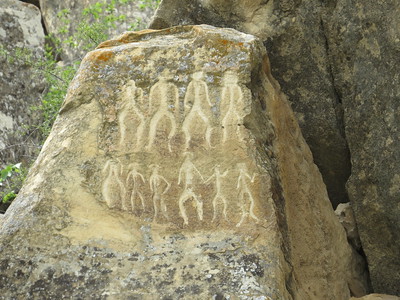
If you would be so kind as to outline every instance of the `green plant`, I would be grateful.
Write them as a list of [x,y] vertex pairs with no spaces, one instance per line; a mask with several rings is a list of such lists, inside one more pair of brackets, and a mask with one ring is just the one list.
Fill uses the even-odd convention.
[[12,165],[8,165],[0,170],[0,213],[4,213],[7,208],[16,197],[19,191],[26,176],[27,169],[21,167],[21,163]]

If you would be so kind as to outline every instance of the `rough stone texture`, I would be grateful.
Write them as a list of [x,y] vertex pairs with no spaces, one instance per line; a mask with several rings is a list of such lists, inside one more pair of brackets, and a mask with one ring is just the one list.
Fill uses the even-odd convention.
[[282,89],[289,96],[305,137],[327,185],[330,199],[336,208],[337,203],[348,201],[344,185],[350,174],[350,165],[347,143],[351,154],[352,175],[347,185],[371,274],[374,291],[400,295],[400,235],[400,208],[399,204],[400,184],[399,170],[400,154],[399,148],[400,100],[400,66],[397,62],[400,54],[400,19],[398,15],[400,4],[397,0],[387,1],[363,0],[355,1],[341,0],[316,1],[288,0],[284,1],[208,0],[186,1],[186,5],[174,0],[163,0],[152,24],[152,28],[162,28],[170,25],[203,23],[231,27],[259,36],[264,41],[272,63],[272,73],[282,85]]
[[[75,34],[79,24],[84,19],[82,13],[84,9],[98,2],[110,3],[110,0],[98,1],[100,0],[40,0],[40,6],[44,22],[47,32],[54,34],[58,38],[63,40]],[[115,16],[126,15],[126,22],[116,28],[109,28],[109,36],[116,36],[127,30],[132,23],[140,22],[140,27],[143,28],[147,25],[154,12],[153,8],[148,7],[143,9],[139,7],[141,1],[131,1],[127,4],[116,3],[116,9],[114,12]],[[65,62],[69,62],[83,59],[86,52],[78,48],[70,47],[65,43],[62,45],[63,51],[60,58]],[[70,12],[61,19],[57,14],[63,10],[67,10]],[[60,33],[59,30],[65,26],[67,33]],[[66,20],[70,24],[65,24]]]
[[36,124],[38,116],[31,112],[29,108],[34,105],[37,105],[40,101],[40,96],[44,88],[44,85],[41,79],[35,75],[35,71],[30,68],[22,59],[16,59],[10,61],[15,55],[15,50],[17,47],[30,49],[34,55],[39,55],[43,52],[44,37],[39,10],[33,5],[11,0],[5,0],[0,2],[0,42],[3,49],[3,54],[0,54],[0,165],[18,162],[31,159],[33,154],[38,150],[35,147],[37,141],[33,132],[29,137],[21,134],[23,124],[27,125]]
[[400,300],[400,298],[396,296],[380,294],[371,294],[366,296],[358,298],[352,297],[351,300],[357,300],[355,299],[364,300]]
[[215,26],[230,27],[255,35],[263,40],[268,51],[272,67],[272,74],[280,83],[284,92],[288,95],[305,138],[313,153],[314,159],[320,170],[327,186],[330,199],[335,208],[340,202],[348,202],[345,186],[346,181],[350,174],[350,160],[344,135],[342,107],[333,83],[331,70],[328,59],[325,33],[321,24],[321,14],[322,8],[319,0],[303,1],[287,0],[283,1],[243,0],[228,1],[224,0],[163,0],[153,19],[150,28],[160,29],[175,25],[190,24],[210,24]]
[[272,75],[263,45],[255,37],[227,29],[219,29],[209,26],[187,26],[158,31],[129,33],[106,43],[87,55],[70,88],[59,117],[21,192],[4,216],[0,233],[0,294],[6,298],[20,297],[35,298],[164,299],[315,299],[348,300],[363,284],[363,279],[351,269],[354,259],[344,231],[333,212],[320,174],[288,103]]
[[339,221],[345,229],[349,243],[357,250],[360,251],[361,249],[361,243],[353,211],[350,203],[341,203],[343,204],[339,204],[335,211],[336,216],[338,217]]
[[354,211],[363,247],[368,260],[372,283],[375,292],[400,295],[400,174],[400,66],[398,62],[400,55],[400,1],[339,1],[327,24],[329,36],[329,52],[332,59],[333,72],[337,89],[341,95],[345,111],[344,115],[346,134],[351,153],[352,171],[347,187]]

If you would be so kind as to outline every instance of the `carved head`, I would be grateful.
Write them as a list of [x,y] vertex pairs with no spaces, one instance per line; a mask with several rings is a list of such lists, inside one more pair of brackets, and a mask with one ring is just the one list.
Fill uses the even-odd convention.
[[237,84],[238,82],[238,78],[236,73],[235,75],[235,73],[231,71],[227,71],[224,75],[223,82],[226,84]]

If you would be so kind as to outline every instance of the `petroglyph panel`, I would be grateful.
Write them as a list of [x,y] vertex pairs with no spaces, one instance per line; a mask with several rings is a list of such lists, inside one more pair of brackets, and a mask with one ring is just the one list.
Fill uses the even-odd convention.
[[111,208],[135,215],[139,219],[166,225],[191,228],[210,228],[218,226],[233,228],[263,223],[270,214],[268,207],[272,205],[270,186],[266,185],[268,173],[263,159],[258,153],[256,138],[244,125],[254,106],[260,104],[254,100],[248,87],[249,77],[246,64],[238,69],[238,62],[246,58],[247,52],[238,53],[236,46],[224,47],[224,54],[215,56],[202,47],[194,49],[183,45],[179,51],[171,53],[155,48],[151,50],[134,49],[131,55],[136,67],[129,72],[129,76],[119,83],[117,93],[104,95],[99,101],[103,114],[103,121],[98,131],[99,150],[108,157],[101,162],[103,167],[99,199]]

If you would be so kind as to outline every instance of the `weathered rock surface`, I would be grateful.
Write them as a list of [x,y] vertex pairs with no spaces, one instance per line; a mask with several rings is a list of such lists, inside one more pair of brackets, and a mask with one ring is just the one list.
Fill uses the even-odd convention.
[[350,160],[344,135],[342,107],[334,85],[328,58],[325,33],[321,24],[322,5],[320,0],[302,1],[287,0],[283,1],[247,0],[228,1],[224,0],[163,0],[155,15],[150,27],[156,29],[185,24],[208,24],[217,26],[234,28],[243,32],[255,35],[264,41],[271,60],[272,74],[280,83],[284,92],[288,95],[304,136],[312,151],[315,162],[318,166],[326,183],[330,199],[335,207],[342,202],[348,202],[345,184],[350,174]]
[[44,44],[44,35],[41,23],[40,11],[34,6],[15,0],[5,0],[0,2],[0,43],[2,47],[0,58],[0,165],[19,162],[23,160],[28,160],[32,158],[32,154],[37,151],[34,146],[37,141],[34,133],[28,137],[21,133],[23,124],[26,125],[37,124],[38,116],[31,112],[30,107],[36,105],[40,102],[40,96],[44,88],[43,82],[39,77],[35,76],[35,72],[27,65],[23,56],[17,57],[16,48],[22,48],[29,49],[33,55],[41,55]]
[[398,62],[400,55],[400,1],[338,1],[329,21],[328,26],[329,53],[332,59],[332,64],[336,87],[341,96],[345,110],[344,117],[346,133],[351,153],[352,171],[347,187],[354,211],[363,247],[368,260],[372,283],[375,292],[400,295],[400,162],[400,66]]
[[352,176],[347,184],[362,242],[369,264],[373,286],[376,292],[399,294],[400,272],[400,209],[398,200],[400,195],[399,170],[400,153],[399,148],[400,100],[400,66],[397,62],[399,56],[400,34],[399,1],[349,0],[330,1],[245,1],[203,0],[189,1],[163,0],[152,24],[153,29],[182,24],[199,24],[204,23],[235,28],[247,33],[252,33],[264,40],[272,63],[272,73],[282,85],[283,91],[289,96],[305,137],[327,185],[330,198],[335,207],[339,202],[346,202],[347,197],[344,185],[350,174],[349,149],[351,154]]
[[[84,20],[83,11],[86,8],[97,3],[112,3],[108,0],[103,1],[95,0],[40,0],[40,5],[46,30],[62,41],[72,36],[75,36],[80,22]],[[140,28],[144,28],[149,22],[154,12],[154,8],[148,5],[142,9],[140,5],[140,1],[130,1],[124,4],[116,1],[114,10],[112,14],[116,16],[126,15],[126,19],[124,23],[120,24],[117,28],[109,28],[108,32],[110,36],[116,36],[127,30],[132,23],[140,23]],[[63,51],[61,54],[61,58],[64,62],[79,61],[83,58],[86,52],[79,47],[70,47],[66,42],[61,45]],[[68,12],[59,16],[62,11]],[[105,5],[101,9],[105,10]],[[99,22],[94,19],[93,22]],[[61,27],[64,29],[60,31]]]
[[19,196],[4,216],[0,234],[1,295],[7,298],[51,298],[180,299],[190,297],[194,299],[350,299],[350,293],[363,285],[363,279],[349,269],[354,260],[343,229],[334,215],[320,174],[288,103],[272,75],[263,45],[255,37],[229,29],[220,29],[202,25],[125,34],[117,39],[104,43],[96,50],[88,54],[70,88],[59,117]]
[[335,211],[336,216],[337,216],[339,221],[345,229],[349,243],[357,250],[361,250],[361,243],[353,211],[350,203],[343,203],[338,205],[337,209]]

